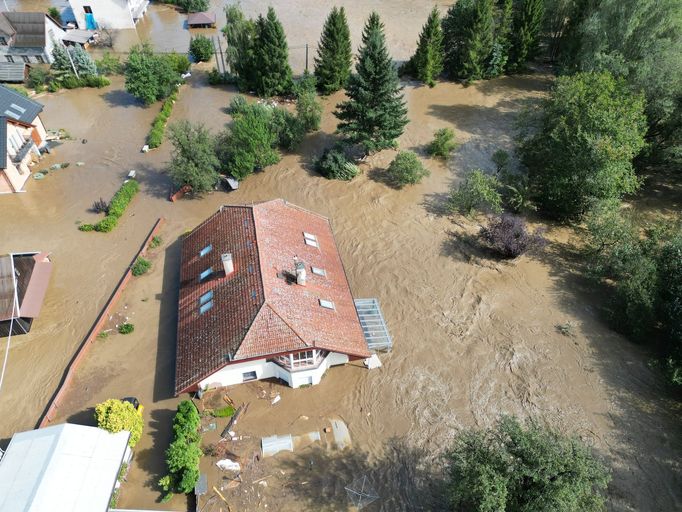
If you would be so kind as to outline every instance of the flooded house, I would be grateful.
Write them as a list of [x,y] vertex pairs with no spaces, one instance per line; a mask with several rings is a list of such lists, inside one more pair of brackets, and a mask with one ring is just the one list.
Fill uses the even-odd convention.
[[144,15],[149,5],[149,0],[100,0],[96,2],[89,0],[69,0],[69,5],[72,11],[78,29],[92,31],[99,29],[110,29],[114,30],[127,29],[134,29],[137,23]]
[[10,332],[14,335],[27,334],[30,330],[34,319],[38,317],[46,292],[52,270],[52,264],[47,253],[28,252],[0,255],[0,337],[8,336]]
[[55,45],[60,45],[66,32],[55,20],[46,14],[39,12],[1,12],[0,17],[0,61],[11,63],[27,63],[48,64],[53,62],[52,51]]
[[40,116],[44,106],[39,103],[30,99],[7,87],[0,86],[0,152],[6,155],[0,166],[0,194],[6,193],[23,192],[25,185],[31,174],[30,164],[40,156],[40,151],[47,143],[47,133]]
[[95,427],[67,423],[14,434],[4,454],[0,459],[0,512],[39,512],[44,511],[107,512],[113,494],[120,485],[118,478],[122,465],[130,462],[132,453],[128,445],[130,433],[126,431],[111,433]]
[[332,231],[329,219],[280,199],[244,206],[224,206],[182,239],[179,296],[175,393],[180,393],[270,378],[280,379],[292,387],[317,384],[329,367],[370,357],[368,344]]

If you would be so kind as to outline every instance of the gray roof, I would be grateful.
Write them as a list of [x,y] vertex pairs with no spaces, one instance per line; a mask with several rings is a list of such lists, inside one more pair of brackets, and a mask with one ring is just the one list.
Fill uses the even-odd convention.
[[[46,31],[45,26],[46,14],[39,12],[5,12],[1,14],[9,23],[16,33],[15,42],[14,44],[19,47],[44,47],[46,43],[45,36]],[[5,27],[4,22],[0,26]]]
[[[0,82],[23,82],[25,78],[25,72],[26,64],[23,62],[0,62]],[[0,156],[2,153],[0,150]]]
[[6,117],[0,115],[0,169],[6,169],[7,156],[7,122]]
[[0,116],[6,116],[29,124],[33,122],[43,109],[43,105],[26,97],[11,89],[0,85]]

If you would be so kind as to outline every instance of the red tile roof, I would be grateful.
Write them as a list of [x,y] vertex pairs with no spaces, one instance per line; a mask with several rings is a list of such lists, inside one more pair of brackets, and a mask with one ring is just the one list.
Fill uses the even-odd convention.
[[[358,357],[368,357],[369,353],[342,263],[328,219],[279,199],[249,206],[225,206],[186,236],[182,243],[176,370],[176,394],[187,390],[231,362],[289,352],[314,347]],[[305,287],[295,283],[294,257],[305,262],[307,278]],[[202,315],[199,311],[200,297],[209,291],[213,292],[213,306]],[[234,272],[225,277],[221,260],[222,253],[232,253]],[[319,247],[308,246],[304,240],[304,232],[316,236]],[[212,275],[200,284],[198,275],[209,267],[213,269]],[[320,306],[320,299],[333,302],[334,310]],[[311,267],[325,269],[326,277],[313,274]],[[212,251],[201,258],[200,251],[210,244]]]

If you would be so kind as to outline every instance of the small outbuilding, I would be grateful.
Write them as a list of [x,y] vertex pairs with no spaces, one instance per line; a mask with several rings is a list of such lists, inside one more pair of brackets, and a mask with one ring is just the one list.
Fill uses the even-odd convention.
[[5,453],[0,462],[0,512],[31,512],[54,511],[85,512],[107,512],[113,491],[119,486],[118,477],[121,466],[130,461],[132,454],[128,445],[130,433],[125,430],[114,434],[95,427],[72,424],[63,424],[19,433],[13,436]]
[[211,12],[199,12],[195,13],[190,13],[188,16],[188,24],[189,28],[215,28],[216,24],[216,17],[215,13]]
[[0,82],[23,83],[28,77],[29,66],[24,62],[0,62]]

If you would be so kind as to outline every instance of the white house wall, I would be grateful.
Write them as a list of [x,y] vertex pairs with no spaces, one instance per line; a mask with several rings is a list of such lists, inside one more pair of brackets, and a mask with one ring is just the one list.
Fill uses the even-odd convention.
[[244,382],[244,374],[250,372],[256,372],[256,380],[272,378],[278,378],[286,382],[289,386],[296,388],[305,385],[314,385],[319,384],[322,377],[329,367],[346,363],[350,360],[346,354],[330,353],[318,367],[313,369],[290,372],[275,363],[263,359],[231,364],[222,369],[200,382],[201,389],[210,388],[240,384]]
[[135,26],[128,0],[68,0],[72,9],[79,29],[86,29],[85,15],[84,6],[88,6],[92,9],[92,13],[96,23],[102,28],[118,30],[119,29],[133,29]]
[[46,35],[45,39],[46,43],[44,48],[45,54],[42,59],[51,64],[54,61],[52,53],[55,45],[62,45],[63,36],[67,33],[49,18],[46,17],[45,27]]

